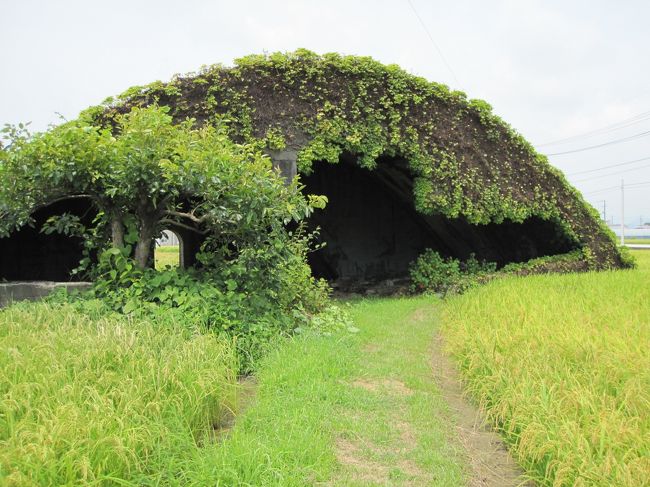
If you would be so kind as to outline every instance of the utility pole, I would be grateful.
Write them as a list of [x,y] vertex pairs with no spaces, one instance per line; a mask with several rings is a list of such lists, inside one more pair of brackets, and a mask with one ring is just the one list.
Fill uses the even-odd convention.
[[621,245],[625,245],[625,233],[624,212],[624,179],[622,179],[621,182]]
[[602,215],[602,219],[606,224],[607,222],[606,204],[606,200],[598,200],[594,202],[594,206],[599,205],[597,204],[601,203],[603,204]]

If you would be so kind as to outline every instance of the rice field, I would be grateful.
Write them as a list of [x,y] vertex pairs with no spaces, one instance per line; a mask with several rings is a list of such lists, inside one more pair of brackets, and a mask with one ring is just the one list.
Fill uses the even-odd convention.
[[54,307],[46,304],[24,304],[0,311],[0,486],[51,485],[154,485],[165,477],[184,470],[187,460],[214,432],[220,421],[234,406],[235,356],[230,345],[211,334],[193,334],[174,327],[156,328],[147,322],[135,322],[113,316],[105,318],[98,315],[91,319],[67,306]]
[[444,306],[443,328],[448,348],[457,360],[469,393],[486,411],[502,432],[519,462],[539,485],[560,486],[650,486],[650,252],[635,252],[640,267],[635,270],[565,275],[547,275],[502,279],[450,300]]
[[164,246],[156,246],[155,248],[154,255],[155,269],[162,270],[168,266],[174,267],[178,267],[180,259],[179,249],[179,245],[168,245]]

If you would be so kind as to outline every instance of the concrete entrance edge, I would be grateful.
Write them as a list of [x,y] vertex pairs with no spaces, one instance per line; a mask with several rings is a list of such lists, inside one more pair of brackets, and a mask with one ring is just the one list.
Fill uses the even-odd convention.
[[47,296],[55,290],[64,288],[70,291],[75,290],[83,291],[89,289],[92,283],[88,282],[65,282],[43,281],[14,281],[12,282],[0,283],[0,308],[5,307],[14,302],[26,300],[34,301]]

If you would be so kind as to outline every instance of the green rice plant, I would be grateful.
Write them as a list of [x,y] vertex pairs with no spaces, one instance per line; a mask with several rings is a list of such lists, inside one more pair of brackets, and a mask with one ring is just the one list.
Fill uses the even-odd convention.
[[93,301],[85,303],[85,313],[78,313],[70,305],[57,306],[42,304],[15,305],[0,312],[0,485],[152,485],[182,469],[187,458],[211,436],[225,414],[234,407],[237,364],[231,344],[208,333],[193,333],[180,326],[158,326],[113,315],[101,317],[106,308]]
[[469,392],[487,412],[511,446],[512,452],[531,477],[541,485],[564,486],[633,486],[650,485],[650,253],[635,252],[640,267],[636,270],[504,278],[445,302],[443,328],[449,349],[457,360]]

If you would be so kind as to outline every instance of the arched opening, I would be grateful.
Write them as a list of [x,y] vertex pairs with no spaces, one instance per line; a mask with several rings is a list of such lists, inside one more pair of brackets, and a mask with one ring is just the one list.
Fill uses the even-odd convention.
[[64,235],[56,232],[48,234],[41,231],[43,225],[50,217],[68,214],[78,217],[83,225],[89,226],[98,212],[89,198],[69,198],[54,203],[39,209],[33,213],[34,224],[25,226],[5,238],[0,238],[0,280],[21,281],[78,281],[81,277],[72,274],[73,270],[78,267],[83,256],[83,240],[78,237]]
[[162,270],[167,265],[175,266],[184,269],[194,267],[197,263],[197,256],[206,237],[198,232],[190,230],[185,226],[178,226],[170,225],[154,243],[154,258],[152,263],[157,270]]
[[532,218],[518,224],[507,220],[500,224],[474,225],[461,218],[452,219],[439,215],[423,215],[415,210],[412,193],[413,183],[406,161],[395,159],[382,159],[375,170],[363,169],[346,157],[337,164],[323,162],[314,164],[312,174],[302,177],[306,193],[323,194],[329,197],[329,204],[325,209],[314,214],[310,222],[313,227],[320,227],[320,239],[326,243],[325,248],[312,253],[309,258],[314,275],[331,280],[380,280],[407,276],[409,265],[427,248],[431,248],[443,255],[465,260],[473,253],[480,259],[495,262],[500,266],[513,262],[522,262],[536,257],[566,253],[577,246],[567,238],[555,222]]
[[169,267],[175,268],[176,267],[184,268],[184,265],[181,265],[181,258],[183,242],[181,238],[173,230],[164,230],[159,238],[156,238],[154,252],[154,266],[156,270],[163,270]]

